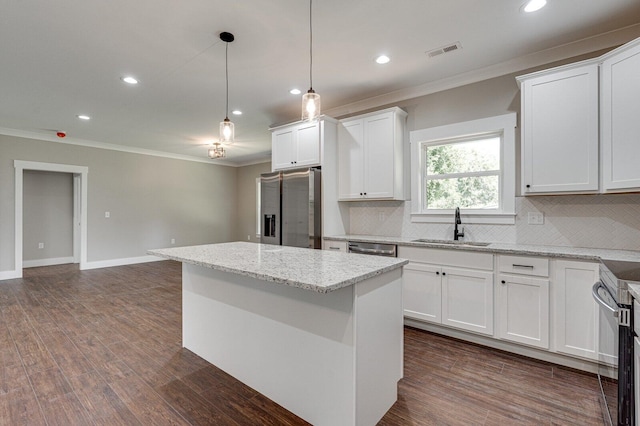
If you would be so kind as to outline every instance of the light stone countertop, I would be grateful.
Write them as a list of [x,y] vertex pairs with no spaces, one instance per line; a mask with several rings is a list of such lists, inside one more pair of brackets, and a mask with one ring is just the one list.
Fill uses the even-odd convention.
[[525,255],[544,256],[549,257],[598,261],[603,260],[612,260],[640,262],[640,251],[620,250],[589,248],[580,248],[556,246],[528,245],[497,243],[491,243],[487,246],[476,246],[461,244],[450,244],[417,242],[412,238],[357,235],[341,235],[339,236],[325,236],[324,240],[386,243],[408,246],[484,252],[499,254]]
[[367,279],[401,267],[409,261],[397,258],[349,254],[324,250],[318,250],[244,242],[227,243],[149,250],[148,254],[226,272],[247,276],[261,280],[283,284],[320,293],[326,293],[361,282]]

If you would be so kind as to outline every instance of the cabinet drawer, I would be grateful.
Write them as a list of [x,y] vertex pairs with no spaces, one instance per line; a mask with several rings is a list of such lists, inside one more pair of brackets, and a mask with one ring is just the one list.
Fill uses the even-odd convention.
[[549,276],[549,259],[540,257],[537,257],[500,255],[498,258],[498,270],[501,272],[516,274],[526,275],[541,276],[545,277]]
[[347,252],[347,242],[345,241],[341,241],[325,240],[324,242],[323,249],[326,250],[334,251]]
[[441,249],[424,248],[411,246],[398,246],[398,257],[407,259],[416,262],[426,263],[447,266],[453,266],[486,270],[493,270],[493,254],[487,253],[483,253],[454,249],[449,250]]

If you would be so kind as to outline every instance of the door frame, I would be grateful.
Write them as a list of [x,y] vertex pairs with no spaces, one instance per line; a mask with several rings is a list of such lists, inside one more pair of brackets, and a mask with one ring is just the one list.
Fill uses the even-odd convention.
[[74,237],[74,263],[79,261],[81,270],[85,269],[87,262],[87,207],[88,167],[73,165],[14,160],[15,174],[15,222],[14,244],[15,250],[13,278],[22,278],[23,260],[23,180],[24,170],[30,170],[67,173],[72,173],[74,177]]

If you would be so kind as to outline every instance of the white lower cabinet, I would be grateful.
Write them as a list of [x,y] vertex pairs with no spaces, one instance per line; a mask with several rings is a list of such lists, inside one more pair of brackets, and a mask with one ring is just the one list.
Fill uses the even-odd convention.
[[323,243],[323,249],[333,251],[344,252],[344,253],[348,252],[347,241],[331,240],[324,240]]
[[549,291],[550,283],[548,279],[526,276],[522,276],[507,274],[499,274],[497,282],[497,307],[496,311],[497,335],[500,339],[508,340],[541,348],[549,349]]
[[635,425],[640,424],[640,392],[639,388],[640,384],[640,340],[637,336],[634,339],[634,376],[634,393],[635,417]]
[[[597,360],[599,356],[599,350],[598,345],[600,328],[599,323],[599,308],[592,295],[591,290],[592,286],[599,278],[599,264],[584,262],[556,260],[552,298],[554,302],[554,324],[555,346],[556,352]],[[604,358],[613,358],[613,354],[606,355],[607,349],[602,347]],[[604,328],[602,332],[607,332]]]
[[[444,325],[487,335],[493,335],[493,255],[489,254],[398,246],[398,257],[409,259],[410,263],[403,268],[403,300],[405,317]],[[478,269],[464,268],[458,267],[461,263]],[[425,262],[437,262],[440,264],[431,264]]]
[[403,268],[403,295],[404,315],[411,318],[438,323],[442,323],[442,317],[441,300],[442,296],[441,267],[430,265],[411,262]]
[[442,324],[487,335],[493,335],[493,276],[492,272],[443,267],[442,272]]
[[[399,245],[397,255],[410,261],[403,269],[403,305],[405,318],[472,332],[566,356],[616,365],[617,325],[608,323],[592,296],[592,286],[599,280],[599,263],[586,261],[551,259],[541,256],[496,255],[491,254],[470,251],[423,248]],[[640,363],[640,340],[636,339],[636,363]],[[640,365],[636,365],[636,380],[640,380]],[[494,269],[497,273],[494,283]],[[577,369],[581,364],[574,364]]]

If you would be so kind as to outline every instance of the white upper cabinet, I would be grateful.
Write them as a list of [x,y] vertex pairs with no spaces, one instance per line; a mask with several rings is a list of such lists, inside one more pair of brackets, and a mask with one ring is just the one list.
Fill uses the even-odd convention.
[[640,168],[638,160],[640,156],[640,121],[638,113],[640,109],[640,39],[637,39],[605,55],[601,68],[601,95],[602,99],[601,114],[602,176],[603,191],[607,192],[640,190]]
[[597,192],[599,186],[598,167],[599,163],[598,152],[598,62],[588,61],[518,77],[521,89],[522,195],[528,195],[546,193],[574,193]]
[[323,128],[325,120],[329,117],[323,117],[319,120],[308,122],[299,122],[271,129],[272,131],[272,171],[278,170],[305,167],[320,166],[322,162]]
[[338,128],[338,182],[339,200],[356,200],[379,199],[406,200],[408,191],[408,175],[404,169],[405,157],[410,150],[405,145],[405,124],[407,113],[396,107],[377,112],[348,118],[340,121]]

